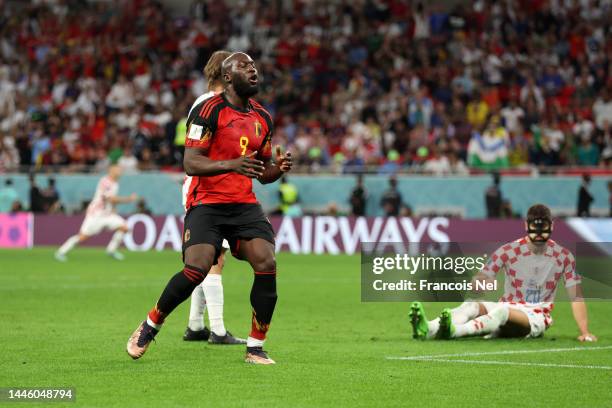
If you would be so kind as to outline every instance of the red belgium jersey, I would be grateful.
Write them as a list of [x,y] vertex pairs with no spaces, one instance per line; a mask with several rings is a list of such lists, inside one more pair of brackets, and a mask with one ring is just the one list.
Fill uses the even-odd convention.
[[[231,160],[257,151],[257,159],[267,162],[271,159],[271,138],[273,130],[273,125],[271,116],[263,107],[254,100],[250,99],[248,109],[243,109],[233,105],[226,99],[225,94],[221,93],[202,102],[193,108],[187,122],[187,135],[185,141],[185,148],[195,148],[202,149],[207,157],[214,160]],[[186,209],[202,204],[237,203],[258,203],[252,188],[252,178],[233,172],[229,172],[220,175],[212,176],[194,176],[186,180]]]

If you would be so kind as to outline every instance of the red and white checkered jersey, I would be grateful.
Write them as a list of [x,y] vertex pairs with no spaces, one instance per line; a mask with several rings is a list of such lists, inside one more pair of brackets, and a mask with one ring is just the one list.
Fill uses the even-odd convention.
[[119,188],[118,183],[109,176],[104,176],[99,182],[94,196],[87,209],[86,216],[97,216],[110,214],[114,212],[114,205],[111,203],[110,198],[117,195]]
[[504,245],[495,251],[481,272],[493,279],[498,272],[503,271],[505,275],[504,294],[499,302],[512,302],[530,305],[537,304],[546,315],[552,309],[557,285],[562,277],[565,281],[565,287],[569,288],[581,282],[581,277],[575,272],[575,258],[571,252],[552,240],[547,240],[543,253],[532,253],[527,237]]
[[[185,175],[183,183],[182,192],[182,205],[186,210],[187,199],[190,189],[191,184],[193,177]],[[212,91],[206,93],[199,96],[193,104],[189,111],[188,118],[195,106],[199,105],[203,101],[215,95],[216,94]]]

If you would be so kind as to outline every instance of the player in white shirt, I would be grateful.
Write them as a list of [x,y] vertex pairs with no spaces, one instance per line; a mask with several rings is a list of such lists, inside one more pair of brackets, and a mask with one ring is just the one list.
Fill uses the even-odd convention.
[[531,207],[528,211],[526,224],[527,236],[502,246],[495,251],[476,279],[492,280],[499,271],[505,274],[504,296],[497,302],[468,301],[453,309],[444,309],[439,317],[431,321],[426,320],[423,305],[419,302],[412,302],[410,315],[413,331],[413,337],[417,339],[450,339],[470,336],[503,337],[539,337],[554,323],[551,314],[557,285],[563,278],[571,303],[574,317],[580,333],[578,341],[596,341],[597,337],[589,332],[587,310],[582,294],[581,277],[575,272],[575,259],[571,252],[549,238],[553,229],[553,223],[550,211],[546,206],[538,204]]
[[[211,268],[203,282],[194,289],[191,296],[191,302],[188,326],[182,338],[186,341],[207,341],[211,344],[246,344],[246,340],[235,337],[225,328],[223,316],[224,298],[222,279],[222,274],[226,251],[230,248],[227,240],[223,240],[221,253],[216,264]],[[198,97],[191,107],[188,116],[193,108],[205,100],[222,92],[224,87],[221,78],[221,63],[232,54],[227,51],[220,50],[213,53],[204,68],[204,72],[208,81],[208,92]],[[182,193],[183,199],[183,206],[185,207],[192,177],[186,176],[183,185]],[[210,330],[204,326],[204,313],[207,308],[210,326]]]
[[104,229],[115,231],[106,249],[107,254],[117,260],[123,260],[123,255],[117,251],[117,250],[123,239],[124,235],[129,229],[124,218],[123,218],[114,211],[117,204],[133,202],[139,198],[135,194],[125,197],[117,196],[119,187],[118,182],[121,175],[121,169],[118,165],[114,165],[109,168],[108,174],[99,181],[95,194],[86,211],[86,215],[78,234],[71,236],[58,250],[55,254],[55,258],[59,261],[67,261],[66,254],[78,244],[83,242],[92,236],[101,233]]

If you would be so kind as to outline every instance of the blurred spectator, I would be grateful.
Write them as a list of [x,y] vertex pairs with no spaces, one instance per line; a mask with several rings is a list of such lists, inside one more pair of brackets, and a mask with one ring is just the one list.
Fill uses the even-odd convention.
[[144,198],[140,198],[137,202],[136,207],[136,213],[140,214],[151,215],[152,215],[152,213],[149,207],[148,207]]
[[543,89],[545,96],[553,97],[557,95],[564,84],[561,76],[556,68],[552,65],[548,65],[545,69],[538,82],[538,85]]
[[577,216],[582,217],[590,217],[590,208],[594,198],[589,189],[591,181],[591,177],[589,173],[585,173],[582,177],[582,183],[578,193]]
[[127,80],[125,76],[122,73],[118,78],[117,82],[114,83],[105,99],[107,107],[115,110],[119,110],[131,107],[135,104],[134,91],[132,83]]
[[502,206],[504,201],[503,199],[501,190],[499,186],[501,178],[499,173],[493,173],[493,183],[485,192],[485,203],[487,211],[487,218],[500,218],[502,215]]
[[342,152],[337,152],[334,156],[335,161],[343,162],[343,173],[359,173],[364,171],[365,162],[362,157],[359,156],[357,148],[348,152],[347,158]]
[[302,212],[301,208],[299,204],[299,196],[297,187],[293,184],[289,182],[288,178],[286,175],[281,178],[281,183],[279,187],[280,212],[286,216],[294,217],[301,216]]
[[555,166],[561,164],[561,149],[565,141],[565,136],[559,125],[558,121],[555,120],[551,123],[545,123],[542,132],[542,142],[541,146],[543,153],[543,164],[551,166]]
[[469,102],[466,109],[468,123],[477,130],[481,129],[485,125],[489,112],[489,107],[487,103],[483,100],[480,91],[475,91],[472,101]]
[[140,156],[140,160],[137,161],[137,164],[138,170],[142,171],[146,171],[155,169],[155,164],[153,161],[153,155],[151,151],[148,147],[146,147],[141,151]]
[[15,147],[13,138],[8,136],[3,136],[0,131],[0,173],[5,172],[14,171],[18,169],[19,165],[19,153]]
[[[122,154],[117,161],[117,164],[122,168],[123,174],[133,174],[138,172],[139,168],[139,163],[137,157],[133,153],[131,146],[126,146]],[[149,157],[150,160],[150,154]]]
[[585,141],[590,142],[594,132],[595,128],[593,123],[584,113],[580,113],[579,116],[578,121],[574,124],[573,128],[573,132],[579,141]]
[[14,204],[19,203],[18,198],[18,194],[13,185],[13,179],[6,179],[4,187],[0,189],[0,213],[11,212],[14,210]]
[[457,154],[454,150],[450,150],[448,154],[449,165],[451,174],[460,175],[464,176],[469,175],[469,171],[465,163]]
[[385,216],[398,216],[401,208],[403,204],[403,200],[401,195],[397,189],[397,180],[395,176],[391,176],[389,179],[389,189],[385,191],[381,199],[380,205],[383,210]]
[[527,80],[526,84],[521,88],[520,93],[520,100],[523,105],[526,105],[530,102],[534,103],[539,111],[543,111],[545,107],[545,102],[542,91],[535,83],[534,79],[530,76]]
[[34,213],[43,213],[46,209],[46,205],[44,197],[37,185],[36,186],[35,176],[32,172],[29,176],[30,186],[29,194],[30,200],[30,211]]
[[395,150],[390,150],[387,155],[387,158],[379,168],[378,173],[381,174],[392,174],[396,173],[401,169],[400,164],[400,154]]
[[367,199],[367,192],[363,184],[363,175],[357,175],[357,183],[355,187],[351,193],[350,199],[351,209],[352,209],[351,214],[355,216],[365,216],[366,203]]
[[399,216],[402,217],[412,217],[413,215],[413,211],[411,207],[407,204],[403,204],[400,210]]
[[577,163],[580,165],[593,166],[597,164],[599,160],[599,151],[598,146],[594,144],[590,138],[583,138],[580,140],[580,144],[577,148]]
[[339,216],[346,216],[347,214],[342,211],[338,206],[336,202],[330,202],[327,206],[326,210],[324,214],[325,215],[336,217]]
[[602,129],[608,125],[612,124],[612,100],[609,89],[604,89],[599,97],[593,105],[593,112],[597,128]]
[[50,177],[48,180],[48,187],[41,192],[43,201],[44,211],[47,213],[56,213],[62,211],[59,193],[56,188],[55,178]]
[[450,163],[447,154],[439,154],[439,150],[435,145],[431,149],[431,153],[429,157],[425,162],[423,169],[425,173],[432,174],[437,176],[441,176],[450,173],[451,171]]
[[501,218],[521,218],[519,214],[514,211],[511,202],[508,200],[503,200],[501,210]]
[[525,115],[524,111],[517,103],[516,99],[512,98],[509,105],[503,108],[500,113],[501,117],[503,118],[505,127],[511,134],[516,135],[520,134],[522,131],[522,122]]
[[12,213],[21,212],[25,211],[21,202],[17,200],[13,204],[10,211]]
[[427,39],[430,35],[429,21],[429,17],[425,14],[423,5],[422,1],[417,4],[416,10],[414,14],[414,40],[423,40]]

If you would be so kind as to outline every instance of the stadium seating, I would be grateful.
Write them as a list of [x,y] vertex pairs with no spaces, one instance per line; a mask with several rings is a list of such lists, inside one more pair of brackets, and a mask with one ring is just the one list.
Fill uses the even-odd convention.
[[229,1],[194,1],[190,16],[167,17],[169,13],[158,2],[147,0],[123,2],[6,2],[0,14],[0,171],[48,166],[65,171],[98,171],[116,160],[132,172],[160,169],[180,170],[181,132],[190,103],[207,88],[201,70],[211,52],[222,48],[248,51],[257,61],[265,82],[258,98],[276,117],[276,141],[293,150],[303,171],[368,172],[418,171],[437,174],[466,174],[470,171],[541,166],[577,166],[609,168],[612,158],[612,86],[610,72],[609,2],[522,1],[508,2],[477,1],[454,8],[396,0],[377,2],[281,2],[288,7],[277,7],[275,2],[251,1],[229,8]]

